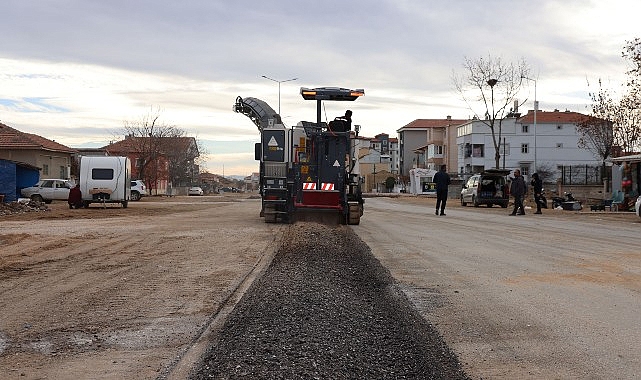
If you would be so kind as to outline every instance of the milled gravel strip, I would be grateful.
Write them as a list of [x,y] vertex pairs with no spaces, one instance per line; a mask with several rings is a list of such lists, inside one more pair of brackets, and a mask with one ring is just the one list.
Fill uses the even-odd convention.
[[346,226],[330,227],[312,223],[298,223],[289,227],[282,247],[263,276],[255,282],[237,305],[203,357],[203,361],[191,374],[192,379],[299,379],[467,379],[457,359],[434,329],[418,314],[398,288],[389,273],[372,255],[368,247]]

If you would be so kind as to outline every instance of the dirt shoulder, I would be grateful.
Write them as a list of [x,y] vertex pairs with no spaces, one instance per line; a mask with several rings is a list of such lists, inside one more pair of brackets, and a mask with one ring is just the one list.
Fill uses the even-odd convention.
[[[129,378],[148,379],[161,378],[193,348],[216,314],[261,267],[276,250],[287,225],[265,223],[258,215],[260,207],[259,199],[242,194],[232,194],[223,196],[147,198],[139,202],[131,202],[126,210],[115,204],[103,208],[93,205],[88,209],[70,210],[65,202],[55,202],[45,211],[0,216],[0,379],[66,379],[89,378],[116,379]],[[638,219],[633,213],[583,212],[579,213],[547,209],[539,223],[554,214],[555,218],[603,220]],[[381,260],[399,279],[409,270],[406,264],[393,257],[392,262]],[[421,205],[434,205],[434,198],[403,196],[397,202]],[[506,215],[510,210],[494,207],[477,211],[485,217],[491,214]],[[375,224],[366,199],[363,228]],[[461,209],[460,202],[453,199],[448,202],[448,210]],[[389,232],[389,224],[372,232],[378,236],[383,229]],[[382,214],[379,223],[389,223],[389,216]],[[408,252],[405,257],[411,258],[414,253]]]
[[117,205],[69,211],[65,202],[53,202],[48,211],[5,216],[0,219],[0,313],[0,379],[70,378],[156,378],[177,361],[182,353],[193,344],[214,314],[264,256],[272,252],[283,226],[266,224],[258,216],[259,200],[244,196],[147,198],[140,202],[131,202],[126,210]]

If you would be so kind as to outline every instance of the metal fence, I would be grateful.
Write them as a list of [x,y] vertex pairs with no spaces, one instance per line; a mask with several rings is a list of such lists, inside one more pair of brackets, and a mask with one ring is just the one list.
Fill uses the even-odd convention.
[[604,180],[610,180],[610,173],[607,172],[603,166],[580,165],[575,165],[571,166],[563,166],[560,168],[561,174],[561,180],[563,185],[598,185],[603,184]]

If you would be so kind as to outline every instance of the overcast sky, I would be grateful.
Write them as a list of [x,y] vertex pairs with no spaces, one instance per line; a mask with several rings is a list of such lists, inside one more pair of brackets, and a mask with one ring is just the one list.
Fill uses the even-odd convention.
[[[261,98],[278,111],[278,83],[260,77],[264,75],[277,80],[299,79],[280,84],[281,115],[288,126],[301,120],[316,121],[315,102],[302,100],[299,87],[333,86],[365,89],[365,96],[352,103],[326,102],[326,119],[342,115],[347,106],[354,111],[353,123],[362,125],[361,135],[370,136],[385,132],[396,138],[396,130],[417,118],[467,118],[474,115],[453,88],[452,75],[461,72],[464,59],[492,56],[508,61],[527,60],[537,84],[537,96],[542,110],[562,109],[590,113],[588,93],[599,79],[618,92],[627,67],[620,55],[625,42],[641,35],[637,20],[641,11],[641,0],[586,1],[454,0],[281,0],[277,1],[161,0],[3,0],[0,28],[0,121],[21,131],[34,133],[72,147],[97,147],[123,137],[123,122],[140,120],[152,107],[162,109],[162,121],[179,127],[202,142],[207,151],[205,168],[211,172],[228,175],[247,175],[259,169],[253,158],[253,144],[259,140],[258,130],[247,117],[231,111],[236,96]],[[531,110],[534,88],[532,81],[520,97]]]

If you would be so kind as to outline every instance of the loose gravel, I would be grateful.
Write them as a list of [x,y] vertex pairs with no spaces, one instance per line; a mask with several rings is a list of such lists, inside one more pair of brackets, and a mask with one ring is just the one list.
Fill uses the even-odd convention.
[[373,256],[369,248],[346,226],[329,226],[313,223],[298,223],[289,227],[282,246],[264,275],[256,281],[240,301],[205,353],[201,362],[189,376],[194,379],[468,379],[458,360],[432,326],[420,316],[400,290],[389,273]]

